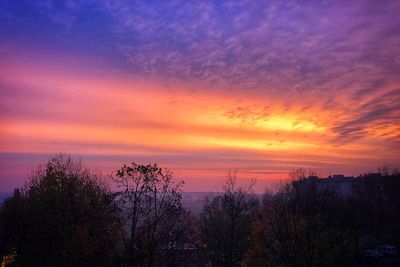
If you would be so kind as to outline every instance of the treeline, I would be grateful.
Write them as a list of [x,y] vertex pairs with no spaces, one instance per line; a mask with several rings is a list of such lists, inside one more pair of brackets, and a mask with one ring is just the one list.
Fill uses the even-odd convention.
[[144,165],[136,164],[125,165],[107,180],[83,167],[82,163],[64,155],[52,157],[45,165],[37,168],[23,188],[16,189],[13,195],[4,202],[0,211],[0,254],[3,266],[312,266],[365,266],[369,264],[364,251],[379,244],[399,245],[400,235],[400,177],[398,172],[389,172],[386,168],[382,175],[372,175],[358,178],[353,184],[351,196],[343,196],[334,183],[321,183],[313,179],[307,179],[304,170],[292,172],[292,181],[284,182],[274,194],[266,193],[261,199],[252,193],[253,182],[243,188],[236,185],[236,173],[228,174],[222,193],[211,199],[207,199],[200,215],[193,215],[181,205],[183,181],[175,181],[171,173],[155,164]]

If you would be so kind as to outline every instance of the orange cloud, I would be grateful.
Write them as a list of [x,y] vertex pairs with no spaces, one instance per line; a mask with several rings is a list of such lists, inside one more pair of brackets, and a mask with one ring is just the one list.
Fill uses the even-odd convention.
[[[282,178],[289,171],[297,166],[309,167],[326,173],[338,166],[354,174],[373,159],[390,160],[395,158],[396,151],[388,151],[383,143],[398,133],[396,124],[368,130],[371,135],[352,142],[336,143],[337,134],[335,127],[353,119],[351,112],[344,112],[340,107],[325,109],[326,101],[311,94],[304,94],[300,102],[289,94],[259,96],[253,92],[218,90],[195,90],[179,85],[170,88],[164,84],[125,77],[115,79],[108,77],[80,75],[67,75],[62,72],[30,67],[26,64],[22,66],[11,66],[2,72],[0,82],[11,89],[5,93],[0,105],[6,112],[2,115],[0,153],[53,153],[64,152],[82,155],[103,155],[146,156],[157,155],[180,175],[194,178],[223,176],[230,169],[240,168],[244,177],[257,176],[261,178]],[[182,159],[199,153],[206,155],[199,163],[196,159],[186,160],[184,168],[180,163]],[[251,153],[241,163],[238,153]]]

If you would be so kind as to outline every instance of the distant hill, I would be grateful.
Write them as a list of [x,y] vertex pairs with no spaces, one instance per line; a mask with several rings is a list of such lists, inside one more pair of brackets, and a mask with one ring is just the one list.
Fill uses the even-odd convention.
[[[194,214],[199,214],[202,210],[206,201],[206,198],[212,199],[213,198],[219,194],[223,194],[222,192],[218,193],[219,192],[182,192],[182,206],[186,209],[190,211]],[[263,196],[262,194],[253,194],[251,195],[255,196],[261,200]]]
[[205,203],[207,197],[211,199],[212,198],[218,195],[218,193],[216,192],[183,192],[182,195],[182,204],[184,208],[190,211],[195,214],[199,214],[201,211]]

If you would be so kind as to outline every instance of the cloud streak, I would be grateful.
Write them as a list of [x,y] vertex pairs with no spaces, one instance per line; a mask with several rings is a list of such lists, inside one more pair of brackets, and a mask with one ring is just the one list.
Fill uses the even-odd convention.
[[[296,165],[313,168],[329,175],[337,167],[353,175],[379,161],[393,162],[400,151],[400,32],[399,1],[332,1],[301,3],[293,1],[122,1],[27,1],[1,1],[0,6],[0,101],[1,137],[0,150],[11,164],[18,154],[56,153],[60,151],[100,158],[108,168],[117,156],[135,155],[144,160],[155,159],[184,175],[213,179],[236,166],[248,175],[258,174],[261,178],[270,178],[275,174],[281,177]],[[4,164],[1,169],[11,169]]]

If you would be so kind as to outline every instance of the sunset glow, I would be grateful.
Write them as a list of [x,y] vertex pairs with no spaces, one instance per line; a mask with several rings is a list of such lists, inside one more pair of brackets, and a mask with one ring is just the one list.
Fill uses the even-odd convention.
[[351,176],[372,170],[384,163],[398,163],[400,152],[400,34],[399,1],[334,1],[321,5],[272,2],[266,5],[256,1],[173,2],[111,3],[107,1],[68,1],[62,4],[45,1],[3,1],[0,5],[0,120],[0,192],[22,185],[30,170],[53,154],[66,153],[82,158],[90,167],[97,168],[106,174],[131,161],[144,163],[157,162],[186,181],[187,190],[214,190],[218,183],[208,181],[222,179],[228,171],[237,169],[241,178],[257,177],[261,181],[260,192],[267,181],[286,177],[288,172],[299,167],[315,170],[323,176],[340,171]]

